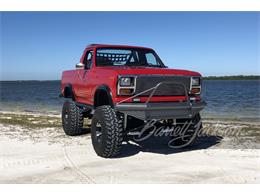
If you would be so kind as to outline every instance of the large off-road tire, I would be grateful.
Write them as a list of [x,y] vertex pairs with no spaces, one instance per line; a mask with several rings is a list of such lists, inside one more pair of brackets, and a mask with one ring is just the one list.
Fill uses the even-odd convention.
[[83,120],[84,122],[83,114],[80,108],[78,108],[74,101],[65,101],[63,105],[62,114],[62,124],[65,134],[72,136],[80,135],[83,134]]
[[184,133],[185,138],[183,139],[178,137],[181,135],[174,136],[171,136],[171,139],[174,139],[173,144],[174,146],[179,147],[184,147],[191,146],[196,140],[198,135],[198,131],[202,128],[201,119],[201,117],[199,113],[192,118],[193,119],[188,120],[183,120],[183,122],[187,122],[186,121],[189,123],[191,122],[191,124],[187,130],[185,126],[184,130],[185,128],[185,135]]
[[104,106],[99,106],[95,111],[94,115],[92,119],[91,128],[91,132],[92,144],[94,149],[97,154],[98,155],[102,157],[107,158],[113,157],[119,154],[120,150],[123,140],[123,129],[122,124],[119,119],[114,110],[111,106],[107,105],[102,105]]

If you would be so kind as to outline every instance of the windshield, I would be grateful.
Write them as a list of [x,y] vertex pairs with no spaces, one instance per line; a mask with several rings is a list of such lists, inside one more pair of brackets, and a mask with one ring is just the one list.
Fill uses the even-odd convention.
[[154,51],[153,50],[137,48],[124,49],[120,48],[98,48],[96,52],[96,65],[99,66],[147,66],[164,67],[163,63],[161,61]]

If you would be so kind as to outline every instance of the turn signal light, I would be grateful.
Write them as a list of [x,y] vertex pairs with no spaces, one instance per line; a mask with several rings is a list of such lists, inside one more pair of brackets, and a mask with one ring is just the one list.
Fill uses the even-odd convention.
[[133,93],[133,89],[127,89],[121,88],[119,92],[121,96],[122,95],[132,95]]
[[191,90],[191,94],[200,94],[200,88],[192,88]]

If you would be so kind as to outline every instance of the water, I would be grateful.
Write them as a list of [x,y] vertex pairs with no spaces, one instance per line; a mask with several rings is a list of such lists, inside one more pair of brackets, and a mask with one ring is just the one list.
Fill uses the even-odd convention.
[[206,80],[203,84],[203,91],[202,96],[208,104],[206,108],[203,112],[204,116],[212,117],[225,118],[236,118],[255,119],[260,120],[260,80]]
[[[205,80],[203,84],[203,98],[207,101],[208,105],[202,113],[203,117],[212,118],[226,118],[251,119],[260,120],[260,81],[255,80],[245,81],[231,81],[225,80],[209,81]],[[2,80],[0,90],[1,94],[0,111],[29,112],[55,114],[59,114],[61,110],[63,99],[59,98],[60,90],[60,81],[23,81],[3,82]]]
[[15,81],[5,82],[0,82],[1,86],[1,98],[0,111],[5,111],[32,112],[41,113],[58,114],[61,112],[61,108],[63,101],[62,99],[58,97],[60,93],[60,81]]

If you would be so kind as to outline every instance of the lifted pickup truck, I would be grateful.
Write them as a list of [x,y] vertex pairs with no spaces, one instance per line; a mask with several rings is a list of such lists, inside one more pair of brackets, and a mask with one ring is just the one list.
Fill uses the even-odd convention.
[[196,72],[184,70],[168,69],[163,63],[154,50],[150,48],[131,46],[92,44],[85,49],[79,63],[77,64],[75,70],[64,71],[62,74],[61,89],[61,96],[67,99],[64,103],[62,113],[62,122],[65,133],[72,136],[82,134],[84,117],[91,119],[91,137],[93,146],[95,151],[99,156],[107,158],[117,155],[120,151],[120,149],[126,135],[143,127],[151,120],[156,120],[157,127],[161,125],[172,126],[178,124],[183,124],[183,121],[192,121],[193,125],[189,128],[193,129],[200,120],[200,116],[199,112],[206,106],[205,102],[201,100],[201,75]]

